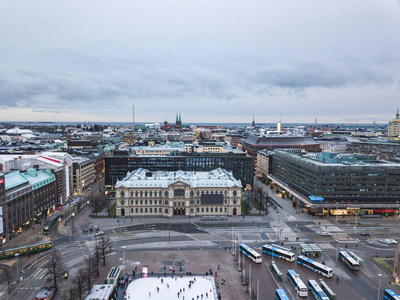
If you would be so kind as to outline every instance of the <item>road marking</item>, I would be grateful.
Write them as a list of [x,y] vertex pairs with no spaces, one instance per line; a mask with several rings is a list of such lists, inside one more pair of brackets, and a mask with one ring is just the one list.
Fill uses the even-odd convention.
[[332,244],[326,243],[319,243],[321,244],[317,244],[320,248],[325,249],[334,249],[336,248],[331,245]]

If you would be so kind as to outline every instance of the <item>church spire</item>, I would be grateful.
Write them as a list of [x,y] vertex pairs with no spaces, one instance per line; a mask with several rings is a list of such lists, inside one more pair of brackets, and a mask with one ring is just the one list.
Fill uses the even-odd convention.
[[255,128],[255,124],[254,113],[253,116],[252,127]]

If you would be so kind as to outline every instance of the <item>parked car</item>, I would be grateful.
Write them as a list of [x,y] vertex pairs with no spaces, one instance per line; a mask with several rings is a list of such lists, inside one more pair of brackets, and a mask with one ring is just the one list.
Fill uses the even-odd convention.
[[360,232],[361,236],[370,236],[372,235],[368,232],[361,232],[361,234]]
[[322,231],[321,234],[321,236],[331,236],[331,233],[330,232]]
[[96,236],[100,236],[104,235],[104,231],[99,231],[94,235]]
[[393,239],[381,239],[383,240],[379,240],[379,242],[389,245],[393,244],[397,244],[397,241]]

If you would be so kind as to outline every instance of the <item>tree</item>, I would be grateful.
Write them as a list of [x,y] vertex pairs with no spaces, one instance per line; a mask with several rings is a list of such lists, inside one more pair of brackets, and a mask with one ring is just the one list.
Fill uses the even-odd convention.
[[103,261],[103,265],[107,264],[106,263],[106,258],[107,254],[111,253],[111,242],[109,237],[107,236],[101,235],[96,247],[98,248],[100,255]]
[[94,253],[92,254],[93,262],[93,272],[94,272],[96,277],[100,276],[99,275],[99,269],[100,261],[102,260],[102,256],[100,250],[100,249],[97,243],[96,242],[95,250],[94,248]]
[[87,279],[86,277],[87,275],[84,267],[78,269],[78,271],[72,279],[71,281],[74,287],[74,289],[71,289],[71,292],[75,294],[70,296],[74,296],[74,298],[79,298],[79,300],[81,300],[81,295],[86,291],[87,283]]
[[14,277],[13,273],[11,269],[11,267],[7,267],[5,270],[4,274],[4,278],[8,285],[8,293],[12,292],[11,291],[11,285],[14,279]]
[[63,275],[65,270],[65,266],[62,262],[61,255],[59,251],[54,251],[50,254],[49,261],[49,269],[53,282],[55,288],[57,289],[57,285],[58,281]]

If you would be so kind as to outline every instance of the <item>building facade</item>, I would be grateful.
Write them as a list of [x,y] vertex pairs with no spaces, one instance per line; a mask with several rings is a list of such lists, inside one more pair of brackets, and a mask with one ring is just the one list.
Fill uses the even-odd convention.
[[241,192],[242,186],[241,182],[233,177],[232,173],[220,168],[209,172],[187,172],[183,171],[169,172],[160,171],[155,173],[141,168],[127,174],[123,180],[117,182],[115,186],[116,194],[117,216],[126,217],[153,216],[168,217],[173,215],[190,216],[208,216],[212,215],[219,216],[228,216],[241,214]]
[[115,185],[115,183],[125,177],[127,173],[139,168],[143,168],[152,171],[210,171],[219,168],[223,168],[233,173],[234,177],[241,181],[243,186],[247,184],[253,184],[253,176],[254,162],[253,158],[242,152],[240,153],[185,153],[174,155],[146,156],[142,155],[114,155],[105,157],[105,185]]
[[341,207],[340,208],[352,209],[358,213],[394,213],[397,206],[396,202],[400,201],[400,164],[392,163],[381,163],[371,156],[359,156],[325,153],[317,157],[309,158],[302,155],[277,150],[272,157],[272,172],[268,177],[299,200],[309,207],[317,209]]
[[389,122],[388,127],[388,137],[394,138],[398,138],[400,135],[400,125],[399,110],[397,110],[396,118]]
[[73,191],[78,193],[82,191],[88,187],[94,182],[95,175],[94,170],[94,160],[86,157],[81,157],[79,158],[74,158],[72,166],[73,168],[73,176],[72,185]]
[[0,237],[3,243],[30,226],[34,220],[45,216],[56,209],[57,201],[56,197],[57,191],[56,178],[51,170],[42,170],[30,169],[23,173],[19,172],[12,172],[5,174],[0,174],[0,207],[2,211],[2,230]]

